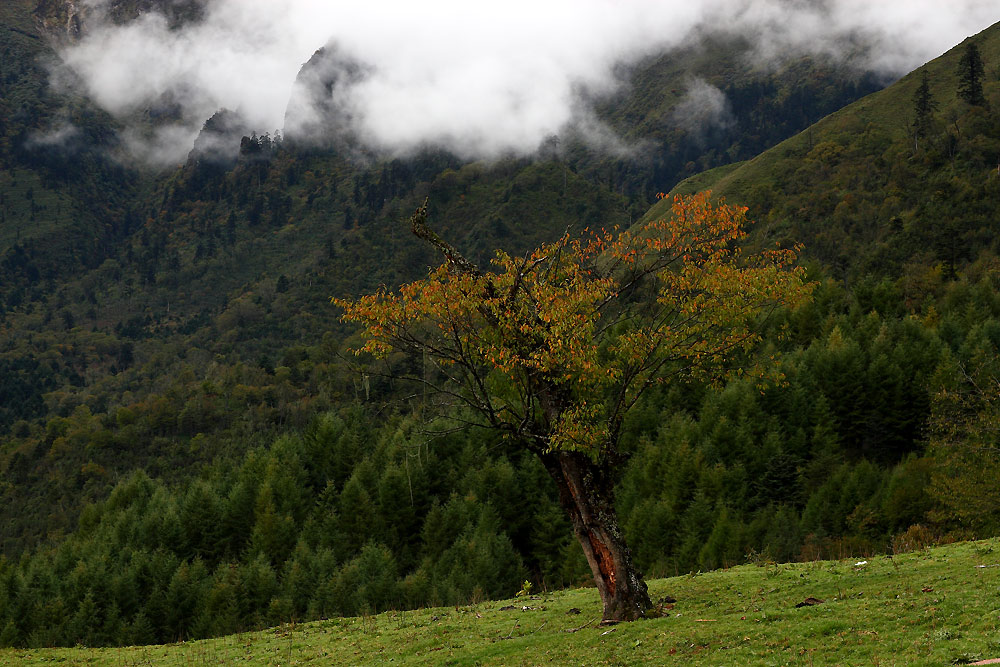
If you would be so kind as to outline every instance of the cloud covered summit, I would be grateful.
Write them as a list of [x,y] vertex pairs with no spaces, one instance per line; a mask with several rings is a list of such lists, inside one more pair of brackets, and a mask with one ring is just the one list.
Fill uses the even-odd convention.
[[[332,44],[364,70],[364,76],[336,89],[336,107],[350,117],[351,131],[371,148],[399,155],[426,145],[442,146],[468,157],[489,157],[504,152],[531,153],[543,139],[571,125],[595,127],[584,99],[617,89],[616,67],[688,42],[710,29],[755,39],[755,55],[763,60],[814,51],[840,57],[857,57],[859,43],[867,45],[861,66],[893,75],[903,74],[999,19],[995,1],[963,0],[945,4],[935,0],[739,0],[512,0],[504,4],[445,1],[352,3],[323,0],[210,0],[200,21],[173,29],[162,15],[150,12],[124,25],[101,19],[106,0],[90,0],[92,21],[81,38],[61,50],[62,64],[76,75],[57,79],[74,81],[101,107],[126,120],[150,106],[169,104],[177,110],[170,123],[161,123],[153,136],[132,135],[133,151],[154,162],[174,162],[186,153],[205,120],[220,108],[238,109],[250,125],[267,131],[282,128],[298,72],[319,48]],[[298,119],[311,117],[309,109],[296,111]]]

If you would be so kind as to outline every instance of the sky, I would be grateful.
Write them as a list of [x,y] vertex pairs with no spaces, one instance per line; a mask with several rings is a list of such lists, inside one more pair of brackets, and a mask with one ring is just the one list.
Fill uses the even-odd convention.
[[[390,154],[404,154],[428,145],[444,147],[466,157],[490,157],[507,152],[531,154],[545,138],[574,125],[601,133],[583,99],[610,92],[624,84],[615,77],[617,67],[685,43],[709,28],[726,30],[755,39],[755,56],[765,60],[789,54],[824,53],[843,58],[848,39],[866,39],[877,45],[861,65],[889,75],[902,75],[1000,19],[996,0],[522,0],[500,3],[463,0],[211,0],[203,22],[171,31],[163,17],[152,12],[123,27],[99,20],[106,0],[80,0],[92,10],[84,37],[60,51],[64,68],[53,76],[59,86],[75,85],[106,110],[128,122],[147,109],[171,102],[181,113],[150,137],[133,128],[124,131],[129,147],[139,158],[163,165],[183,160],[205,120],[221,107],[238,111],[259,131],[283,129],[288,103],[298,71],[317,49],[329,44],[364,67],[364,78],[339,92],[338,107],[350,115],[352,128],[367,145]],[[713,94],[700,87],[694,94]]]

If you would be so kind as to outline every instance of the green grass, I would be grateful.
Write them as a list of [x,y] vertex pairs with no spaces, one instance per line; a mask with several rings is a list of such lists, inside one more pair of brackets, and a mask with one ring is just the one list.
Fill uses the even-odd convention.
[[[743,161],[717,167],[694,175],[680,182],[672,189],[671,194],[677,194],[688,195],[711,189],[715,183],[730,173],[741,167],[745,162]],[[672,198],[667,198],[668,201]]]
[[[337,619],[282,627],[209,640],[160,646],[99,649],[0,650],[0,664],[32,665],[369,664],[396,663],[466,665],[555,664],[800,665],[945,665],[1000,656],[1000,538],[939,547],[900,555],[795,564],[746,565],[724,570],[651,581],[650,590],[654,600],[668,595],[677,599],[661,618],[609,627],[599,627],[600,605],[594,589],[573,590],[515,600]],[[824,600],[823,604],[795,608],[807,596]]]

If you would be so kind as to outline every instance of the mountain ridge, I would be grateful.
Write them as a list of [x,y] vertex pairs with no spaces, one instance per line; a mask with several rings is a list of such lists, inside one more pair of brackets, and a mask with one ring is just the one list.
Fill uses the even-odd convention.
[[[921,243],[916,240],[889,241],[893,233],[916,238],[924,225],[924,211],[933,207],[929,198],[950,179],[982,183],[980,197],[995,198],[991,177],[996,173],[996,137],[988,125],[1000,102],[995,63],[1000,62],[1000,24],[996,24],[908,74],[884,90],[876,92],[832,114],[748,161],[691,177],[674,187],[675,194],[708,188],[716,196],[750,205],[752,214],[787,239],[795,237],[812,245],[827,265],[854,263],[845,256],[835,256],[831,242],[817,237],[837,216],[876,243],[901,245],[895,252],[887,247],[881,256],[885,267],[899,267],[921,253]],[[987,108],[970,107],[957,98],[959,60],[969,43],[977,44],[992,73],[984,77],[983,86],[991,102]],[[913,98],[925,72],[939,109],[933,115],[933,131],[920,147],[913,148]],[[971,235],[961,262],[974,261],[978,248],[989,245],[982,236],[990,225],[982,209],[962,233]],[[811,182],[795,176],[803,163],[816,164]],[[867,212],[851,211],[851,201],[865,200],[872,210]],[[666,203],[655,204],[645,217],[663,215]],[[799,202],[804,222],[797,222],[789,201]],[[869,259],[859,272],[878,270],[876,259]],[[915,187],[921,181],[937,184],[931,189]],[[936,259],[952,265],[954,260],[939,255]],[[856,169],[849,177],[842,164]],[[839,215],[835,206],[848,201]],[[885,206],[886,198],[898,203]],[[891,172],[905,170],[904,176]]]

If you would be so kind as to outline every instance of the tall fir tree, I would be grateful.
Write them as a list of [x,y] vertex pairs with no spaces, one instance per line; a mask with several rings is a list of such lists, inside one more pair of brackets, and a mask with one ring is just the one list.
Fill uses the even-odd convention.
[[921,83],[913,97],[914,119],[912,126],[914,141],[914,151],[918,150],[919,140],[928,136],[933,119],[933,113],[937,108],[937,103],[933,98],[930,88],[928,73],[924,68],[921,77]]
[[982,82],[985,70],[983,61],[978,47],[974,42],[970,42],[959,62],[959,86],[958,93],[959,97],[970,105],[985,106],[986,102],[983,91]]

